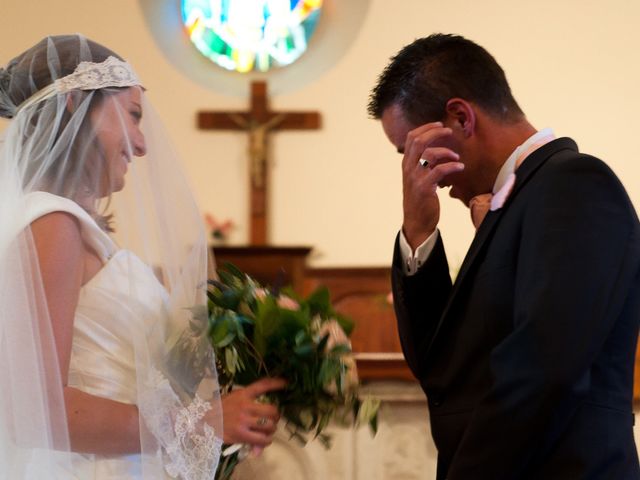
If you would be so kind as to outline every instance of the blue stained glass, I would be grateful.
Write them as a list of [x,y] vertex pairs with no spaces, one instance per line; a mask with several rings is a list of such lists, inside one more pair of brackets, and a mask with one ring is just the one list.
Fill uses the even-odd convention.
[[317,24],[322,6],[322,0],[182,0],[181,5],[183,23],[192,42],[201,53],[222,67],[243,72],[254,70],[265,71],[273,67],[285,66],[297,60],[305,50]]

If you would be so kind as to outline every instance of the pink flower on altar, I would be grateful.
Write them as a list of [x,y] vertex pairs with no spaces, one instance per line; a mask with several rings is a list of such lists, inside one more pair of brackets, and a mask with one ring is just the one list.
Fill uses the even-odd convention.
[[233,222],[229,219],[223,222],[217,221],[215,217],[209,213],[205,213],[205,221],[210,231],[212,236],[215,240],[224,241],[226,240],[230,232],[235,226]]

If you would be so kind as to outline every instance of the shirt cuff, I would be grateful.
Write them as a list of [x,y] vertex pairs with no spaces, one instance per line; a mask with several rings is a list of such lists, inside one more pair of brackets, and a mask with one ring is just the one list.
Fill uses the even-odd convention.
[[413,252],[401,229],[399,240],[400,251],[402,256],[404,273],[408,276],[413,276],[426,261],[431,253],[436,243],[438,236],[438,230],[436,230]]

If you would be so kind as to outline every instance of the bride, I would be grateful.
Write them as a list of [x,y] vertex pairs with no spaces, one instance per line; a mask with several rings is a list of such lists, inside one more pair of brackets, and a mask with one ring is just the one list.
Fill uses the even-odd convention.
[[206,307],[207,247],[200,214],[179,165],[147,101],[143,87],[132,68],[114,52],[79,35],[47,37],[0,69],[0,116],[12,119],[0,140],[0,426],[0,480],[41,478],[82,479],[213,479],[222,443],[247,443],[260,450],[271,442],[279,416],[275,408],[256,401],[263,393],[284,386],[278,379],[265,379],[220,399],[214,360],[201,316]]

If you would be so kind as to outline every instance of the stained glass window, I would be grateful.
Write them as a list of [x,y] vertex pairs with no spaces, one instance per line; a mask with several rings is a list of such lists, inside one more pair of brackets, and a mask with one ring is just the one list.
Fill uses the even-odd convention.
[[291,64],[307,49],[308,42],[316,26],[322,8],[322,0],[182,0],[181,5],[183,22],[192,42],[202,54],[224,68],[241,72],[262,71]]

